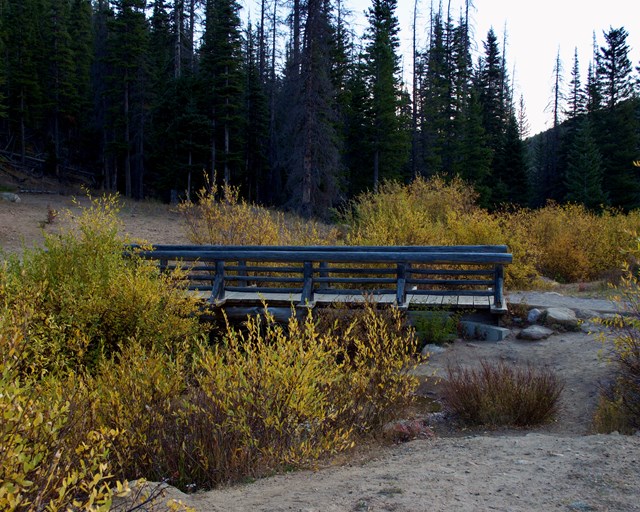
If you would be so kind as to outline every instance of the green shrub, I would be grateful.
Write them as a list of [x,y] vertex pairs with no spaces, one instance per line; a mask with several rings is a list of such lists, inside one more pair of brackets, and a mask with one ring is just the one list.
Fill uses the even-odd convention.
[[540,424],[552,420],[558,411],[558,403],[563,385],[551,371],[534,367],[530,365],[523,367],[511,366],[503,362],[492,364],[483,360],[478,368],[449,367],[447,371],[448,376],[443,383],[444,402],[446,409],[464,423],[471,425],[502,426],[528,426]]
[[453,341],[456,337],[458,333],[458,324],[460,319],[460,315],[445,311],[428,310],[426,311],[417,311],[412,314],[412,322],[415,328],[416,335],[423,344],[434,344],[441,345]]

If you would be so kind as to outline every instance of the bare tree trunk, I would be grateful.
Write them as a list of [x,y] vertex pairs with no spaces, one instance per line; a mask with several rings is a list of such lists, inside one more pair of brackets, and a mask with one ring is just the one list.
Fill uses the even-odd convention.
[[373,185],[374,193],[378,193],[379,175],[379,148],[376,147],[374,154],[374,166]]
[[[230,170],[229,165],[230,143],[230,130],[228,118],[229,110],[229,100],[228,95],[225,99],[225,107],[227,115],[225,120],[224,127],[224,182],[226,186],[230,185]],[[225,87],[228,91],[229,83],[229,71],[228,66],[225,66]]]
[[144,158],[144,128],[145,124],[143,107],[141,107],[140,120],[140,126],[137,143],[138,143],[137,154],[137,199],[144,199],[144,175],[145,171]]
[[412,31],[412,67],[413,71],[412,84],[412,137],[411,158],[412,174],[414,178],[417,177],[417,143],[418,131],[417,127],[418,101],[418,86],[417,63],[417,22],[418,0],[414,0],[413,24]]
[[174,5],[174,14],[175,36],[174,61],[174,78],[180,78],[182,70],[182,42],[183,20],[183,16],[184,4],[183,0],[175,0]]
[[190,71],[194,73],[195,60],[194,56],[195,28],[195,16],[196,0],[190,0],[189,11],[189,30],[188,34],[189,56],[189,61]]
[[25,113],[25,109],[24,90],[22,90],[20,97],[20,123],[21,157],[21,162],[24,166],[26,163],[26,134]]
[[131,165],[131,149],[130,145],[131,141],[129,111],[129,90],[130,86],[127,80],[127,76],[125,75],[124,106],[124,136],[126,149],[125,162],[125,196],[129,198],[132,197],[132,188]]
[[259,37],[258,45],[259,45],[258,51],[259,61],[259,72],[260,80],[263,80],[265,75],[266,57],[266,46],[264,26],[265,26],[266,10],[266,0],[261,0],[260,23],[258,38]]
[[300,62],[300,38],[301,26],[300,28],[301,20],[301,0],[294,0],[293,13],[293,62],[297,70]]
[[273,0],[272,40],[270,74],[269,102],[270,106],[269,135],[270,165],[269,166],[269,176],[268,199],[269,203],[273,203],[275,198],[274,190],[276,190],[277,182],[274,166],[275,167],[276,136],[275,129],[275,89],[276,73],[275,69],[276,57],[277,11],[277,0]]
[[210,185],[212,188],[215,184],[216,159],[216,144],[215,135],[216,129],[215,112],[215,108],[212,117],[212,128],[211,151],[211,158],[210,181]]
[[230,134],[229,123],[225,121],[224,128],[224,150],[225,154],[224,175],[224,182],[227,187],[230,183],[229,151],[230,145]]

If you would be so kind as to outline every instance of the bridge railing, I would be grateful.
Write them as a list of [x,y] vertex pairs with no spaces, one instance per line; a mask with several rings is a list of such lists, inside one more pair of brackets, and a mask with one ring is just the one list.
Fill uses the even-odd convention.
[[157,245],[150,250],[140,251],[140,256],[157,261],[162,271],[180,267],[186,270],[191,289],[206,295],[213,304],[240,303],[262,300],[296,303],[300,306],[312,307],[317,303],[362,301],[365,295],[380,302],[394,303],[403,308],[418,304],[475,307],[487,307],[496,312],[506,311],[504,296],[504,265],[511,263],[512,257],[506,246],[225,246],[179,246]]

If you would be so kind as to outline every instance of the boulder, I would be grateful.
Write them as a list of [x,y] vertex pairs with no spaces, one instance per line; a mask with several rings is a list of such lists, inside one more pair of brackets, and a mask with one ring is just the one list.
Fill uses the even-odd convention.
[[426,357],[432,354],[435,354],[442,353],[446,352],[446,348],[442,346],[435,344],[426,344],[421,351],[421,356]]
[[554,331],[546,327],[538,325],[533,325],[523,330],[518,334],[518,338],[533,341],[537,341],[545,339],[552,335]]
[[582,320],[585,320],[590,321],[590,320],[599,318],[602,316],[597,312],[592,310],[586,309],[577,309],[575,312],[576,317]]
[[579,321],[573,310],[565,307],[559,307],[555,308],[550,308],[546,310],[545,325],[554,329],[575,331],[579,330]]
[[0,200],[3,200],[11,202],[20,202],[20,197],[16,194],[9,192],[0,192]]

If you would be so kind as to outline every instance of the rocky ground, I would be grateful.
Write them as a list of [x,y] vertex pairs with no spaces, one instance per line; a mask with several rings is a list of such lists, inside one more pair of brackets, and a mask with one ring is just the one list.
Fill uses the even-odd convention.
[[[593,435],[591,424],[599,387],[612,373],[606,359],[607,345],[588,332],[599,328],[588,323],[576,332],[560,332],[556,329],[545,339],[530,341],[517,338],[523,326],[512,324],[509,335],[503,341],[458,340],[432,356],[430,362],[418,369],[422,378],[443,375],[448,364],[475,365],[481,359],[548,366],[565,380],[561,412],[556,422],[533,430],[465,431],[442,419],[442,415],[428,416],[436,435],[395,445],[380,446],[307,470],[266,478],[253,483],[184,496],[175,489],[166,489],[166,498],[177,498],[199,511],[416,511],[635,511],[640,508],[640,436]],[[65,222],[60,214],[51,220],[51,211],[78,210],[70,194],[62,195],[56,193],[20,194],[20,203],[0,199],[0,244],[4,252],[19,253],[23,247],[42,244],[43,232],[64,228]],[[121,215],[126,233],[158,243],[187,243],[179,215],[166,206],[158,204],[126,203]],[[616,309],[609,300],[568,297],[560,291],[532,294],[511,294],[510,303],[522,306],[567,307],[573,311],[607,314]],[[439,388],[426,384],[421,390],[437,401]],[[163,504],[154,510],[167,509]]]

